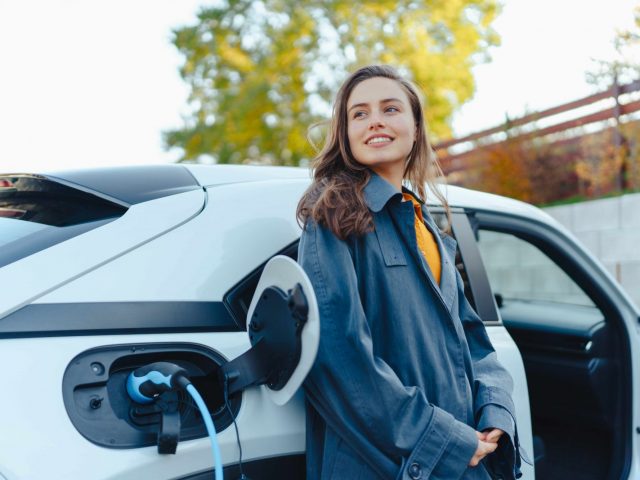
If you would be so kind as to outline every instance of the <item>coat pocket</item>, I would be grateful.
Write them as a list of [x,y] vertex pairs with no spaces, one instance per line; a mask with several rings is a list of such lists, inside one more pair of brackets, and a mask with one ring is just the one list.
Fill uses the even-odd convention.
[[407,265],[407,261],[401,246],[401,242],[392,228],[376,228],[375,231],[383,258],[386,266],[392,266]]

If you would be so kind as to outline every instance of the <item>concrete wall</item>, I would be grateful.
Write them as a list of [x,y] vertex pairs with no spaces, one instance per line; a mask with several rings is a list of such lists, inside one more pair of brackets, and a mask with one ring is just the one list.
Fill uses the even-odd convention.
[[640,193],[636,193],[613,198],[603,199],[546,208],[545,211],[573,232],[582,242],[589,249],[595,254],[629,294],[636,304],[640,306]]
[[593,306],[589,298],[561,268],[533,245],[512,235],[489,231],[481,231],[478,244],[494,293],[500,294],[506,299],[513,299],[547,301]]

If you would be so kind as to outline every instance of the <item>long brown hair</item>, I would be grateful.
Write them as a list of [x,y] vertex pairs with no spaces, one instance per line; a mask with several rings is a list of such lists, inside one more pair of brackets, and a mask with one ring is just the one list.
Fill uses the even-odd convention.
[[449,213],[448,203],[435,184],[435,178],[442,175],[442,171],[428,140],[421,101],[416,89],[410,82],[401,77],[395,69],[386,65],[374,65],[361,68],[349,76],[339,89],[333,107],[333,112],[324,146],[312,163],[313,173],[313,181],[298,203],[297,218],[300,224],[304,225],[309,218],[331,230],[338,238],[345,239],[352,235],[359,236],[374,229],[373,218],[366,204],[363,191],[371,175],[370,170],[355,159],[349,145],[347,129],[347,102],[355,86],[367,79],[381,77],[396,81],[404,90],[409,100],[417,130],[415,143],[410,153],[406,164],[403,179],[409,181],[422,201],[426,196],[425,183]]

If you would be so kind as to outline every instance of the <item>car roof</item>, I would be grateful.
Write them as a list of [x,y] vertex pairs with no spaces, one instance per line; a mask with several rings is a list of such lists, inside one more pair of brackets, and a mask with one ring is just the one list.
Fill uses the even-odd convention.
[[[296,180],[309,183],[311,179],[311,171],[306,167],[292,167],[247,165],[161,164],[94,168],[48,172],[36,174],[4,174],[0,176],[5,178],[18,175],[31,175],[70,185],[106,198],[115,199],[130,205],[195,189],[236,183]],[[450,185],[441,185],[440,189],[445,195],[451,207],[475,210],[496,211],[538,220],[545,223],[558,224],[553,218],[540,209],[524,202],[501,196]],[[427,192],[428,204],[434,206],[440,205],[435,196]]]
[[[310,182],[311,176],[309,168],[296,167],[251,166],[247,165],[185,165],[198,180],[201,184],[210,186],[228,183],[293,179],[298,179]],[[557,222],[549,215],[540,209],[527,203],[507,197],[450,185],[440,185],[441,190],[445,195],[451,207],[475,210],[497,211],[538,220],[545,223],[552,223],[557,226]],[[435,196],[427,194],[428,204],[432,206],[441,205]]]

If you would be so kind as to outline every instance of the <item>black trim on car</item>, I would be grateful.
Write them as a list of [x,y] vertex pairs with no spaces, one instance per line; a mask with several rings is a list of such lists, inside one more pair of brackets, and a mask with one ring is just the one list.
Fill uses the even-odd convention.
[[226,332],[241,331],[221,301],[204,302],[190,301],[159,301],[157,302],[109,302],[32,304],[24,307],[0,319],[0,339],[69,336],[109,335],[165,333],[210,332]]
[[482,262],[475,235],[466,214],[453,213],[451,217],[453,231],[457,240],[460,253],[469,281],[469,286],[475,303],[474,307],[480,318],[487,324],[500,324],[500,319],[494,298],[486,271]]
[[54,172],[43,175],[50,179],[77,188],[82,186],[92,193],[113,199],[117,199],[130,205],[201,188],[200,184],[185,166],[172,164],[164,165],[150,165],[119,167],[112,167]]

